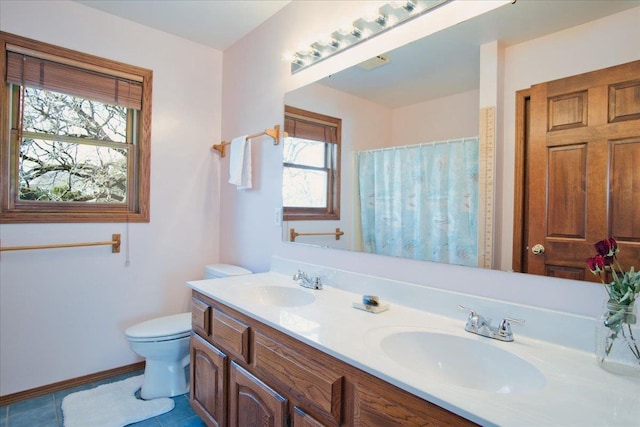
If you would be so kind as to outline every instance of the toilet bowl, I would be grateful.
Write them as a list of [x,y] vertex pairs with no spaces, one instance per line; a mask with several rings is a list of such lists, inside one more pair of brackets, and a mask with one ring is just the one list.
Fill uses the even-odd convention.
[[[130,327],[125,331],[125,335],[133,351],[146,359],[143,385],[140,394],[141,398],[147,400],[162,397],[171,397],[187,393],[189,389],[186,368],[189,363],[189,343],[192,326],[191,321],[191,313],[187,312],[148,320]],[[241,267],[225,264],[205,265],[204,272],[204,279],[211,279],[250,274],[252,272]]]
[[189,389],[185,369],[189,362],[189,343],[191,328],[191,312],[152,319],[135,325],[126,330],[125,334],[132,350],[146,359],[143,385],[140,394],[141,398],[146,400],[161,397],[171,397],[187,393]]

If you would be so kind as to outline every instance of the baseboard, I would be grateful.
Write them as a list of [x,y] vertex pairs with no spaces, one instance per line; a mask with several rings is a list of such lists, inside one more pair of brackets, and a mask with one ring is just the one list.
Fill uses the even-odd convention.
[[4,406],[28,399],[52,393],[66,389],[95,382],[115,376],[144,369],[145,364],[144,360],[133,364],[95,373],[47,385],[7,395],[0,397],[0,406]]

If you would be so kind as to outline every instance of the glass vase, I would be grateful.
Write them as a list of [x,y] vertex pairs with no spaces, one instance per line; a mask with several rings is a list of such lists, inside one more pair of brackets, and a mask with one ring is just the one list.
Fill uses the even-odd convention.
[[640,327],[637,316],[635,303],[628,305],[619,304],[612,302],[606,302],[601,318],[597,320],[596,331],[596,357],[600,366],[604,369],[615,374],[630,376],[640,376]]

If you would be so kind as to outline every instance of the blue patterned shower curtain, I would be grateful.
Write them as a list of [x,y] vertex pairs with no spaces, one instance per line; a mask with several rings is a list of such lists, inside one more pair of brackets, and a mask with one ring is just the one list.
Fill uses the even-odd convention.
[[361,229],[363,250],[370,253],[473,266],[477,266],[478,236],[478,137],[457,140],[366,151],[356,153],[360,204]]

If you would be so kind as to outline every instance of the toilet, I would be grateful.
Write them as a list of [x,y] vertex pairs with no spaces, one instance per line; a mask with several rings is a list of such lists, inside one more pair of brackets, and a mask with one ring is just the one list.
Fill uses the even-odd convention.
[[[145,321],[132,326],[125,331],[125,335],[133,351],[145,358],[144,380],[140,393],[141,398],[147,400],[162,397],[171,397],[187,393],[189,389],[186,370],[189,363],[189,342],[192,328],[191,321],[191,311],[157,318]],[[227,264],[216,264],[204,266],[204,279],[212,279],[251,274],[249,270],[240,267]]]

